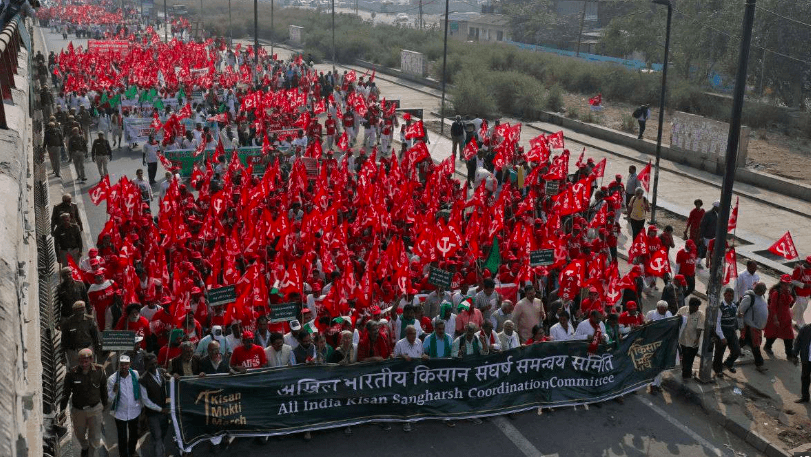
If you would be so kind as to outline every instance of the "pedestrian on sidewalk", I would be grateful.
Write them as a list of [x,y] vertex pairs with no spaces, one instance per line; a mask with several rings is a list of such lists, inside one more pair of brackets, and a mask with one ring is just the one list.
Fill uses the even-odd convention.
[[692,378],[692,371],[693,363],[698,352],[699,344],[704,322],[704,313],[698,310],[701,304],[701,300],[696,297],[691,297],[687,306],[679,309],[678,313],[682,318],[682,327],[679,338],[679,342],[682,359],[682,379],[686,381]]
[[639,128],[639,134],[638,139],[642,139],[646,126],[646,122],[649,118],[651,113],[650,114],[649,104],[643,104],[633,112],[633,117],[638,120]]
[[100,176],[100,180],[104,178],[104,176],[108,175],[108,164],[112,157],[111,147],[108,140],[105,137],[103,132],[98,132],[98,138],[93,143],[91,153],[92,160],[97,164],[98,171]]
[[64,141],[62,133],[55,122],[49,122],[44,135],[44,146],[47,150],[53,172],[56,177],[60,177],[61,162],[60,159],[60,151]]
[[768,306],[769,304],[769,317],[764,332],[766,339],[764,350],[768,354],[773,355],[772,347],[774,342],[779,338],[784,341],[786,355],[789,360],[793,359],[792,353],[794,334],[792,326],[792,320],[791,307],[794,303],[794,295],[791,275],[786,274],[781,276],[780,282],[772,287],[769,293]]
[[700,223],[706,211],[702,208],[704,202],[700,199],[696,199],[694,202],[695,207],[689,214],[684,231],[683,236],[684,240],[690,239],[697,243],[701,242],[700,229]]
[[105,372],[102,366],[93,363],[94,354],[90,348],[83,348],[78,353],[78,365],[70,369],[65,377],[64,392],[61,407],[65,409],[72,397],[71,419],[74,431],[81,448],[81,457],[94,456],[102,444],[103,411],[108,402],[108,394],[104,381]]
[[805,325],[804,315],[808,305],[809,297],[811,294],[811,256],[807,256],[803,262],[795,267],[792,276],[796,296],[794,305],[792,309],[797,328],[799,329]]
[[462,150],[465,144],[465,132],[464,125],[462,122],[461,116],[457,115],[454,122],[452,123],[450,131],[452,142],[452,153],[455,162],[457,155],[457,149],[460,158],[462,155]]
[[[737,306],[734,300],[734,289],[730,287],[726,287],[723,294],[723,298],[719,305],[719,310],[716,324],[715,337],[715,348],[713,360],[713,369],[718,377],[723,377],[722,368],[726,367],[730,372],[735,373],[734,363],[740,355],[740,343],[737,334],[738,327],[737,310]],[[731,352],[726,360],[722,360],[727,346]]]
[[762,281],[755,284],[752,292],[747,292],[741,300],[738,311],[738,317],[743,318],[744,326],[742,347],[748,345],[751,347],[756,366],[756,370],[762,373],[768,370],[764,365],[764,361],[760,349],[762,342],[762,331],[768,321],[769,311],[768,305],[764,297],[768,288]]
[[798,360],[801,361],[802,368],[801,373],[801,397],[794,403],[809,403],[811,399],[809,395],[809,388],[811,385],[811,324],[806,324],[800,330],[795,341],[793,351],[794,360],[796,365]]

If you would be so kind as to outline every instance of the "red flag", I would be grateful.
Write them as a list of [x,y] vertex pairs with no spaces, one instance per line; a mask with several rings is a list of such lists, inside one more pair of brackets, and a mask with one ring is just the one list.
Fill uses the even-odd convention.
[[648,255],[649,253],[647,242],[647,236],[644,230],[639,232],[639,233],[629,249],[628,254],[628,262],[632,264],[634,257]]
[[730,232],[736,229],[737,223],[739,203],[739,197],[736,197],[736,202],[734,207],[731,213],[730,219],[728,225],[728,232]]
[[405,139],[412,139],[416,138],[420,139],[425,137],[425,132],[422,120],[419,120],[406,128],[405,135]]
[[339,138],[337,144],[338,148],[342,150],[342,151],[346,151],[349,147],[348,136],[346,131],[345,130]]
[[798,257],[797,251],[789,230],[784,235],[771,246],[768,250],[773,253],[789,260],[794,259]]
[[467,143],[462,153],[463,157],[467,161],[474,157],[478,152],[478,148],[477,144],[475,140],[471,140],[471,141]]
[[670,262],[668,258],[667,251],[664,249],[660,249],[652,254],[650,259],[646,267],[647,273],[652,276],[659,277],[663,277],[667,273],[671,273]]
[[71,278],[77,281],[82,281],[84,280],[82,272],[75,262],[74,258],[69,254],[67,254],[67,265],[71,272]]
[[525,153],[526,160],[529,162],[535,162],[544,163],[549,159],[550,153],[549,149],[545,142],[535,142],[527,153]]
[[101,201],[105,200],[108,196],[110,187],[109,175],[105,175],[103,179],[96,185],[90,188],[88,191],[90,199],[95,205],[99,205]]
[[560,149],[564,149],[564,135],[562,131],[560,131],[547,137],[547,140],[550,148]]
[[589,104],[596,107],[601,106],[602,102],[602,96],[603,95],[599,94],[598,95],[589,99]]
[[585,164],[583,162],[583,161],[585,157],[585,148],[583,148],[583,150],[576,163],[576,165],[578,168]]
[[286,270],[282,280],[278,283],[278,291],[285,295],[294,292],[302,293],[303,288],[303,284],[297,261],[292,263]]
[[730,283],[730,282],[738,277],[737,268],[737,264],[736,253],[734,247],[731,247],[727,252],[725,256],[725,263],[723,284],[725,285]]
[[637,177],[645,191],[649,192],[650,177],[651,167],[651,161],[637,174]]
[[604,175],[607,160],[608,159],[604,158],[599,162],[598,162],[592,170],[590,176],[594,179],[598,178],[602,178]]

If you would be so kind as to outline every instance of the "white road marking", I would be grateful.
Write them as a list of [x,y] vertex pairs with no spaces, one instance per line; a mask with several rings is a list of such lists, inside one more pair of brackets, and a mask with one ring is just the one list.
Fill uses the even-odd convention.
[[647,406],[663,418],[683,432],[685,433],[695,440],[713,454],[720,457],[725,455],[724,452],[715,446],[691,429],[682,423],[662,409],[648,400],[641,398],[638,396],[634,396],[638,401]]
[[543,457],[544,455],[528,440],[524,437],[522,433],[505,418],[502,416],[491,418],[491,421],[522,453],[525,457]]

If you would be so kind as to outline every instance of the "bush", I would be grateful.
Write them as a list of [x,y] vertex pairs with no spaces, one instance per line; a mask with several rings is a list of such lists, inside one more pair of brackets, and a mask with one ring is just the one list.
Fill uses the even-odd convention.
[[549,111],[556,112],[561,112],[563,109],[563,105],[562,90],[559,84],[553,84],[549,89],[545,102],[545,109]]
[[573,108],[566,111],[566,117],[570,119],[576,120],[580,119],[580,112],[578,108]]
[[492,93],[488,90],[486,81],[488,77],[483,70],[477,73],[471,72],[463,73],[457,77],[457,81],[450,90],[449,96],[456,114],[465,115],[472,115],[477,114],[482,117],[492,117],[497,114],[497,106]]
[[622,115],[622,121],[621,130],[630,133],[634,133],[637,125],[636,119],[630,114]]
[[513,71],[507,72],[494,72],[490,80],[491,89],[487,91],[492,93],[495,98],[499,110],[502,113],[523,117],[533,111],[538,109],[543,104],[543,86],[535,79],[527,75]]

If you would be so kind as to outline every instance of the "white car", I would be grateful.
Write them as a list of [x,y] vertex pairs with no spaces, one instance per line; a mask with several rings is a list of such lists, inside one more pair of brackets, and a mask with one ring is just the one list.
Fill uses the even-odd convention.
[[407,14],[403,13],[398,13],[395,19],[395,21],[396,23],[407,22],[409,21],[409,17]]

